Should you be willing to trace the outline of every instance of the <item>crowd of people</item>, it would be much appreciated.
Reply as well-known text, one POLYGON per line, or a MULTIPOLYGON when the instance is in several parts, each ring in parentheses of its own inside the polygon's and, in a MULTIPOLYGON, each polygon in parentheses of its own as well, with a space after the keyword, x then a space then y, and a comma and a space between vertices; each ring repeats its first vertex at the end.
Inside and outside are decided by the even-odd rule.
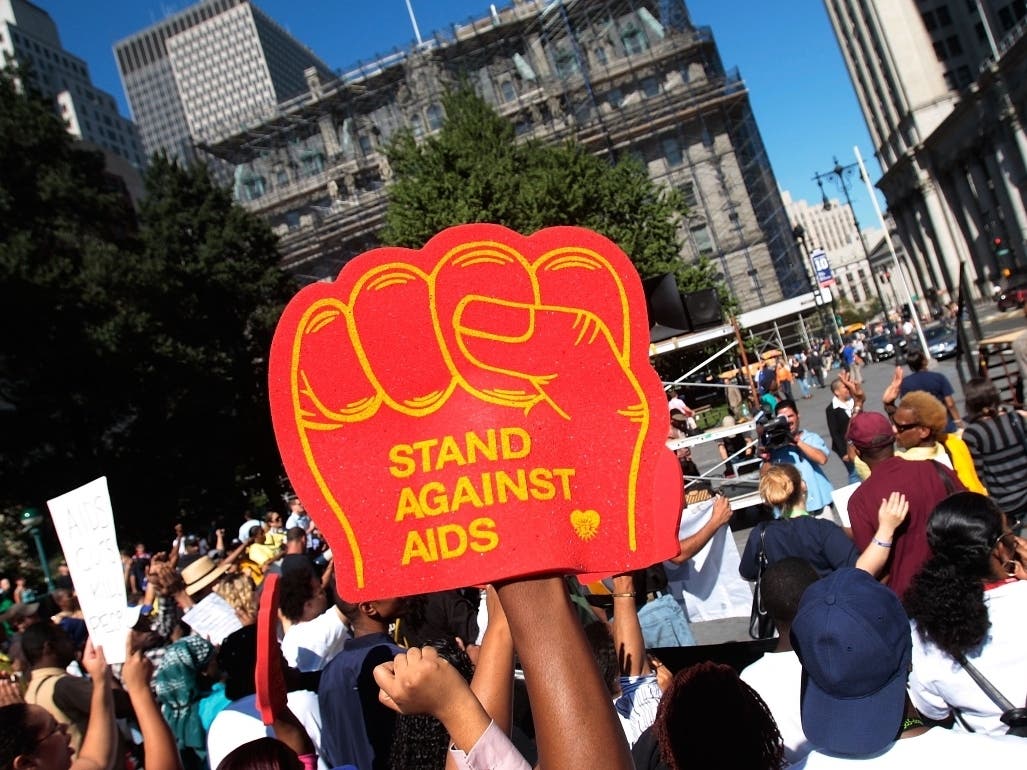
MULTIPOLYGON (((762 461, 758 487, 767 513, 751 533, 739 563, 740 577, 758 583, 760 603, 777 629, 773 650, 745 666, 709 647, 704 662, 670 670, 654 647, 693 643, 679 598, 668 594, 667 572, 688 564, 733 519, 730 501, 710 487, 687 504, 709 509, 701 525, 680 538, 678 554, 663 564, 584 587, 571 577, 537 577, 491 586, 353 603, 335 590, 333 555, 298 498, 288 500, 289 514, 244 515, 240 525, 193 534, 178 525, 164 550, 138 543, 124 554, 125 591, 133 610, 123 663, 111 665, 90 639, 66 566, 53 593, 35 597, 18 578, 0 580, 3 666, 0 688, 0 768, 152 769, 353 768, 359 770, 581 768, 831 768, 853 765, 892 767, 931 763, 946 766, 1027 758, 1027 728, 1012 709, 1027 697, 1021 641, 1027 618, 1027 542, 1018 535, 1027 500, 1027 413, 1002 405, 987 379, 969 382, 962 413, 952 387, 911 352, 884 393, 880 410, 869 409, 854 357, 835 370, 819 348, 771 365, 759 376, 760 405, 778 420, 757 446, 721 441, 721 457, 736 464, 748 454, 762 461), (268 664, 285 685, 269 719, 257 698, 258 604, 269 574, 277 574, 279 651, 268 664), (803 428, 799 402, 820 388, 829 389, 827 438, 803 428), (823 470, 832 452, 844 463, 852 485, 843 507, 823 470), (219 607, 226 614, 214 628, 206 618, 219 607)), ((696 413, 679 397, 670 402, 672 439, 688 434, 696 413)), ((680 450, 684 485, 703 478, 687 450, 680 450)))

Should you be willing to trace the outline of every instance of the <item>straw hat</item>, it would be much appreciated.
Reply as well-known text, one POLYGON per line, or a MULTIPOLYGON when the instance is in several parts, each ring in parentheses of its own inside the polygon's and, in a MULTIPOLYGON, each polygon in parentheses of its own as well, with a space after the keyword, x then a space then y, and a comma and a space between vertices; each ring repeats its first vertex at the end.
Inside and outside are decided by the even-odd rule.
POLYGON ((224 561, 217 563, 207 555, 203 555, 191 563, 181 571, 181 575, 186 587, 186 594, 192 595, 209 586, 228 570, 230 565, 224 561))

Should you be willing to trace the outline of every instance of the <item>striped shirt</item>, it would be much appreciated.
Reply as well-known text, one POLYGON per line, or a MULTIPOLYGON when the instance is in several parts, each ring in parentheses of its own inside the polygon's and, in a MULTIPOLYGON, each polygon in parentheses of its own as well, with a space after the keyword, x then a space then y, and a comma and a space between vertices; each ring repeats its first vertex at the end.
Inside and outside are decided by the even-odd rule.
POLYGON ((966 427, 962 436, 970 451, 977 473, 990 495, 1005 513, 1020 513, 1027 503, 1027 450, 1022 435, 1027 435, 1027 421, 1018 413, 1004 412, 994 417, 979 418, 966 427), (1012 419, 1017 419, 1018 425, 1014 427, 1012 419))

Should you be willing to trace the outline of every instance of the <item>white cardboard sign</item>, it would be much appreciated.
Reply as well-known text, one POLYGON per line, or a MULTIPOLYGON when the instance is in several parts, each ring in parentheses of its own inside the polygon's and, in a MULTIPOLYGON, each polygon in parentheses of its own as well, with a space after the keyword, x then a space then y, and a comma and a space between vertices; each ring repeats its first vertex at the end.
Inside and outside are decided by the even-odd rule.
POLYGON ((129 615, 121 556, 119 551, 106 478, 102 477, 47 502, 70 571, 88 630, 94 644, 102 647, 108 663, 122 663, 125 659, 125 645, 128 628, 127 621, 129 615))

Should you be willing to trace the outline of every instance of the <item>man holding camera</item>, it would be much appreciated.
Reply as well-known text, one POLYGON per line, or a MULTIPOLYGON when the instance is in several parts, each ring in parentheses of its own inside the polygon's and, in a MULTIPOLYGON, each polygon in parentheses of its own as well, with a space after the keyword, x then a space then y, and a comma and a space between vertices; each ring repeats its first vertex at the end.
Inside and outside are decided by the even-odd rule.
POLYGON ((807 488, 807 510, 810 515, 819 515, 832 501, 832 485, 822 468, 828 462, 829 450, 824 439, 815 433, 801 429, 799 412, 796 403, 788 398, 777 403, 775 410, 776 420, 764 426, 761 437, 765 461, 774 464, 791 464, 797 467, 807 488))

